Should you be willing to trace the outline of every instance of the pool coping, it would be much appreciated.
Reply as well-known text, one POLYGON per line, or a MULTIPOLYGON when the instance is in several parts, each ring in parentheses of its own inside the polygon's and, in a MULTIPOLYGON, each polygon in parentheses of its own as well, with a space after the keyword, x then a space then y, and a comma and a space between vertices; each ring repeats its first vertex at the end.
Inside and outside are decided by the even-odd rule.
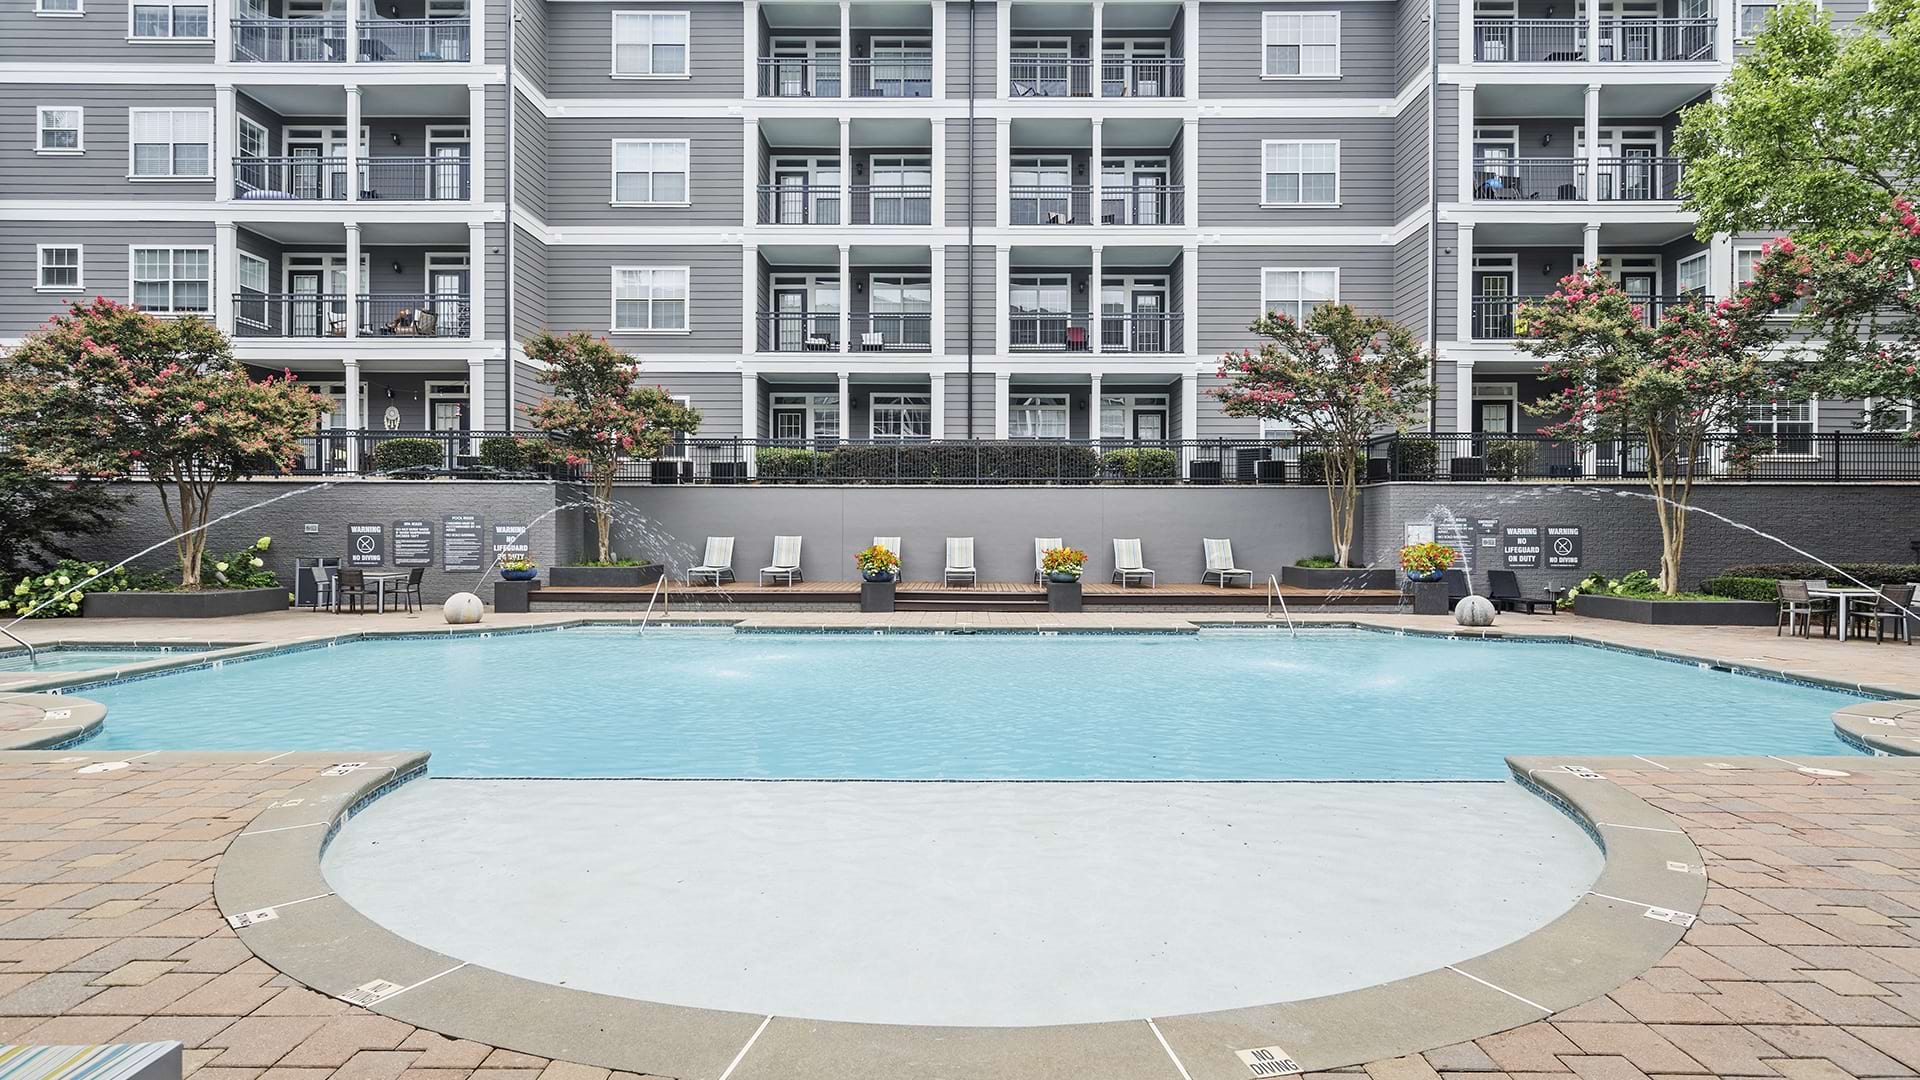
POLYGON ((103 724, 108 710, 103 704, 80 697, 30 692, 0 692, 0 704, 40 710, 39 722, 25 727, 0 732, 0 750, 58 749, 74 745, 92 736, 103 724))

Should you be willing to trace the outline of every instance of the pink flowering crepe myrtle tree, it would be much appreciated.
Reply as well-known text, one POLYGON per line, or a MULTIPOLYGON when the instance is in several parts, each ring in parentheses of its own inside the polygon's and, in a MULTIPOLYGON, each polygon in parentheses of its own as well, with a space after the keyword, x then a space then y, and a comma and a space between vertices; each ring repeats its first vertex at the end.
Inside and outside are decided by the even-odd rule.
POLYGON ((1302 446, 1322 452, 1334 558, 1338 567, 1350 566, 1359 474, 1369 438, 1384 430, 1403 430, 1421 417, 1432 392, 1427 380, 1429 356, 1412 331, 1386 318, 1362 315, 1348 304, 1322 304, 1298 321, 1286 313, 1269 312, 1249 327, 1262 340, 1257 351, 1244 349, 1223 357, 1217 374, 1230 382, 1213 390, 1227 415, 1263 418, 1295 431, 1302 446))
POLYGON ((233 356, 224 333, 198 318, 163 319, 105 298, 78 302, 26 338, 0 361, 0 427, 31 466, 56 474, 103 480, 142 479, 155 485, 174 538, 183 588, 198 588, 211 503, 219 484, 254 475, 288 473, 296 465, 322 411, 323 398, 295 382, 291 373, 255 380, 233 356))
POLYGON ((1679 591, 1689 503, 1696 473, 1717 440, 1741 437, 1750 405, 1790 396, 1794 393, 1785 368, 1767 363, 1767 354, 1785 329, 1769 317, 1793 296, 1772 297, 1754 284, 1715 304, 1695 303, 1671 306, 1657 323, 1602 271, 1585 269, 1563 278, 1552 296, 1523 304, 1515 319, 1519 348, 1545 361, 1542 373, 1560 387, 1528 410, 1549 419, 1541 433, 1582 445, 1618 440, 1645 447, 1646 475, 1662 537, 1660 588, 1669 595, 1679 591))
POLYGON ((589 483, 597 533, 598 561, 610 561, 611 497, 615 475, 622 460, 657 458, 678 436, 698 429, 700 413, 673 400, 662 387, 639 385, 640 364, 602 339, 578 332, 560 336, 544 332, 526 342, 526 354, 547 364, 540 377, 551 395, 524 410, 533 427, 547 434, 568 465, 584 467, 589 483))

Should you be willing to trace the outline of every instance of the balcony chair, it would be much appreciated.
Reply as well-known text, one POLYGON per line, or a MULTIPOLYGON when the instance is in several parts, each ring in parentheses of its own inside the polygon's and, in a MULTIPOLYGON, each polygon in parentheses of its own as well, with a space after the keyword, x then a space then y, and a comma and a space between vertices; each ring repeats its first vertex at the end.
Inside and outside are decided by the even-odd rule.
POLYGON ((784 577, 789 586, 804 577, 799 563, 803 536, 787 536, 775 535, 771 565, 760 569, 760 583, 764 586, 767 576, 784 577))
POLYGON ((1065 340, 1068 351, 1087 351, 1087 330, 1082 327, 1067 327, 1065 335, 1065 340))
POLYGON ((884 334, 876 331, 869 331, 861 333, 861 351, 884 351, 884 334))
POLYGON ((1214 579, 1220 587, 1226 588, 1230 579, 1245 578, 1245 588, 1253 588, 1253 571, 1235 566, 1230 539, 1203 539, 1206 569, 1202 573, 1201 584, 1208 583, 1209 578, 1214 579))
POLYGON ((1155 571, 1144 566, 1140 539, 1113 539, 1114 559, 1114 569, 1111 580, 1125 588, 1129 581, 1144 578, 1152 589, 1155 585, 1155 571))
POLYGON ((1033 581, 1038 582, 1043 580, 1046 572, 1043 567, 1044 553, 1049 550, 1064 547, 1063 539, 1058 537, 1046 538, 1037 536, 1034 540, 1034 555, 1035 559, 1033 581))
POLYGON ((735 574, 731 565, 733 556, 734 537, 707 537, 704 556, 700 565, 688 568, 686 575, 690 583, 699 578, 711 578, 713 585, 718 588, 723 579, 735 579, 735 574))
POLYGON ((974 565, 974 541, 972 537, 949 537, 946 541, 946 565, 944 570, 943 585, 951 585, 955 577, 964 577, 968 585, 977 585, 977 570, 974 565))

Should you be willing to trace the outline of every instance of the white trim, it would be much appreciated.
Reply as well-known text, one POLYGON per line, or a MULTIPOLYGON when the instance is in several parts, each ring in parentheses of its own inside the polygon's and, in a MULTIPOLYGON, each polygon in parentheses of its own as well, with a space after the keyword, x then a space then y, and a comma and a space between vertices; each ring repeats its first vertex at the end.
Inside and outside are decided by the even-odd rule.
MULTIPOLYGON (((617 80, 690 80, 693 56, 691 17, 690 10, 664 11, 642 9, 638 10, 617 10, 610 12, 609 78, 617 80), (618 27, 623 16, 645 16, 650 17, 677 16, 684 21, 686 28, 686 40, 681 47, 685 50, 684 69, 681 73, 621 72, 618 63, 618 50, 620 46, 618 27)), ((648 59, 649 70, 652 65, 651 53, 648 59)))
POLYGON ((1070 439, 1071 427, 1071 395, 1062 393, 1028 393, 1012 388, 1008 405, 1009 423, 1008 439, 1070 439), (1062 421, 1060 433, 1056 435, 1038 433, 1016 434, 1011 423, 1014 418, 1030 412, 1035 415, 1057 413, 1061 416, 1062 421))
POLYGON ((272 151, 270 131, 267 127, 247 115, 235 111, 235 157, 247 157, 243 150, 244 136, 257 131, 261 157, 271 156, 272 151))
MULTIPOLYGON (((1765 436, 1778 442, 1784 439, 1805 438, 1809 441, 1807 453, 1770 452, 1759 456, 1771 460, 1811 461, 1819 459, 1819 444, 1816 437, 1819 433, 1819 399, 1810 398, 1803 401, 1787 401, 1771 400, 1761 403, 1751 403, 1744 407, 1746 413, 1741 422, 1743 429, 1755 426, 1751 413, 1756 409, 1769 409, 1775 414, 1767 418, 1765 436), (1807 432, 1782 435, 1779 429, 1781 422, 1777 414, 1781 406, 1794 407, 1805 404, 1807 411, 1807 432)), ((1798 424, 1804 421, 1792 420, 1785 422, 1798 424)))
MULTIPOLYGON (((1281 266, 1263 266, 1259 272, 1258 288, 1260 305, 1255 318, 1263 317, 1274 308, 1266 289, 1267 277, 1270 273, 1291 273, 1301 275, 1301 283, 1304 287, 1304 275, 1310 273, 1329 273, 1333 275, 1333 292, 1330 298, 1318 301, 1314 306, 1326 303, 1339 303, 1340 269, 1336 266, 1309 266, 1303 267, 1281 266)), ((1303 319, 1311 309, 1304 306, 1306 297, 1293 302, 1303 305, 1296 318, 1303 319)))
POLYGON ((84 0, 75 0, 75 6, 73 10, 45 10, 42 5, 45 0, 35 0, 33 14, 39 17, 70 18, 76 18, 85 16, 85 7, 84 0))
POLYGON ((85 289, 84 264, 84 245, 77 243, 57 243, 53 244, 35 244, 35 291, 46 293, 83 293, 85 289), (68 286, 51 286, 46 284, 44 278, 46 267, 43 254, 49 250, 67 250, 72 249, 76 253, 75 274, 75 284, 68 286))
POLYGON ((73 156, 85 154, 85 106, 40 104, 35 106, 36 121, 34 132, 34 150, 36 154, 46 156, 73 156), (43 145, 45 133, 50 130, 66 130, 61 128, 49 129, 45 124, 45 113, 50 110, 68 110, 76 113, 75 131, 76 143, 74 147, 49 148, 43 145))
POLYGON ((129 0, 127 8, 127 24, 126 39, 129 43, 142 44, 210 44, 213 40, 212 35, 215 13, 213 0, 129 0), (135 33, 135 11, 140 6, 158 7, 163 6, 168 8, 168 34, 161 36, 142 36, 135 33), (205 9, 208 29, 208 33, 204 36, 186 37, 174 34, 173 30, 177 17, 173 9, 180 7, 197 7, 205 9))
MULTIPOLYGON (((270 291, 270 265, 269 260, 259 255, 235 248, 235 276, 232 289, 233 296, 237 297, 241 294, 244 277, 241 269, 250 263, 258 264, 262 272, 261 276, 263 285, 261 290, 263 297, 270 291)), ((235 320, 254 326, 266 326, 265 321, 246 318, 238 313, 246 301, 242 300, 236 303, 235 320)))
POLYGON ((472 290, 472 259, 467 251, 429 251, 424 253, 422 289, 424 297, 432 297, 436 294, 433 288, 433 275, 438 270, 464 270, 469 274, 468 285, 469 295, 472 290))
POLYGON ((1686 275, 1686 266, 1697 262, 1703 269, 1700 290, 1703 294, 1712 295, 1712 283, 1711 251, 1706 248, 1695 253, 1677 258, 1675 262, 1675 284, 1676 296, 1686 289, 1682 283, 1686 275))
POLYGON ((472 400, 471 383, 466 380, 424 380, 422 386, 422 426, 428 431, 476 431, 482 428, 474 422, 480 410, 472 400), (444 400, 454 401, 463 407, 461 418, 465 423, 464 427, 445 429, 433 427, 435 403, 444 400))
MULTIPOLYGON (((610 266, 609 288, 610 306, 609 333, 659 335, 690 335, 692 331, 692 282, 690 266, 626 265, 610 266), (620 299, 617 295, 617 286, 622 272, 642 272, 650 274, 664 271, 677 271, 684 277, 686 286, 682 302, 685 306, 685 326, 676 329, 634 328, 620 326, 618 316, 620 299)), ((644 298, 648 306, 648 320, 651 324, 651 296, 644 298)))
POLYGON ((873 441, 893 441, 908 442, 931 437, 932 423, 931 393, 901 392, 868 392, 869 439, 873 441), (917 406, 925 409, 927 420, 926 429, 928 434, 878 434, 876 424, 880 409, 879 402, 883 400, 887 401, 888 408, 904 412, 917 406))
POLYGON ((172 277, 172 261, 179 253, 196 251, 207 255, 208 304, 204 310, 184 310, 171 306, 165 309, 142 308, 152 314, 163 316, 174 315, 203 315, 211 317, 215 309, 215 291, 221 284, 214 277, 214 248, 204 245, 182 245, 153 244, 149 245, 129 245, 127 261, 128 275, 127 297, 130 304, 136 304, 136 291, 137 251, 168 251, 170 294, 180 279, 172 277))
POLYGON ((215 123, 214 109, 209 108, 143 107, 128 107, 127 176, 128 180, 153 181, 212 181, 214 177, 215 123), (165 113, 170 116, 186 113, 203 114, 207 120, 207 142, 203 144, 181 143, 173 140, 171 131, 166 144, 169 148, 169 169, 173 168, 174 148, 183 145, 206 145, 208 171, 204 174, 137 174, 136 134, 137 117, 149 113, 165 113))
MULTIPOLYGON (((1337 139, 1263 139, 1260 144, 1258 205, 1263 208, 1338 208, 1341 204, 1341 141, 1337 139), (1304 148, 1310 146, 1332 146, 1334 155, 1334 191, 1332 201, 1323 201, 1270 202, 1267 197, 1267 180, 1270 175, 1285 175, 1281 173, 1269 173, 1267 167, 1269 146, 1293 145, 1304 148)), ((1293 174, 1302 177, 1301 189, 1304 197, 1304 176, 1311 175, 1303 170, 1293 174)))
MULTIPOLYGON (((1340 11, 1307 11, 1263 10, 1261 16, 1260 79, 1265 80, 1315 81, 1338 80, 1343 76, 1343 27, 1340 11), (1318 16, 1330 17, 1333 21, 1334 36, 1332 44, 1334 51, 1334 70, 1330 73, 1308 73, 1304 71, 1294 74, 1276 73, 1268 70, 1268 49, 1276 44, 1271 38, 1271 23, 1275 16, 1304 18, 1318 16)), ((1296 46, 1304 49, 1310 47, 1326 48, 1325 42, 1303 43, 1296 46)))
MULTIPOLYGON (((653 207, 686 208, 691 206, 692 179, 691 174, 691 139, 615 138, 610 141, 609 172, 609 205, 615 207, 653 207), (682 148, 685 168, 680 173, 685 178, 683 187, 686 197, 676 201, 648 200, 623 200, 619 198, 618 178, 621 173, 618 164, 620 148, 624 145, 654 145, 677 144, 682 148)), ((649 193, 654 188, 652 177, 663 171, 649 167, 645 172, 649 179, 649 193)), ((631 170, 637 175, 641 170, 631 170)))

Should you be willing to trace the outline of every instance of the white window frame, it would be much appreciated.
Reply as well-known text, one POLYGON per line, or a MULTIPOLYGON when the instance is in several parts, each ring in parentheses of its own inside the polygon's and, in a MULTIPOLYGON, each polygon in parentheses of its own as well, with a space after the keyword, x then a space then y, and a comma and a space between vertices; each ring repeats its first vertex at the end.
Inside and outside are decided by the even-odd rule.
MULTIPOLYGON (((690 266, 662 266, 626 265, 612 267, 610 274, 610 332, 624 334, 669 335, 688 335, 692 333, 691 320, 692 282, 690 266), (678 272, 685 281, 684 295, 679 298, 685 307, 683 325, 677 328, 629 327, 620 325, 618 313, 621 300, 618 289, 622 273, 642 273, 649 274, 678 272)), ((649 325, 652 321, 653 300, 651 279, 649 276, 646 296, 649 325)), ((629 303, 637 298, 627 297, 629 303)))
POLYGON ((215 14, 212 0, 129 0, 127 11, 127 40, 132 43, 149 44, 181 43, 186 44, 202 44, 211 42, 215 14), (136 24, 135 11, 138 6, 168 7, 168 34, 161 36, 144 36, 136 34, 136 24), (177 17, 173 9, 179 7, 195 7, 207 9, 207 34, 199 36, 187 37, 174 34, 173 29, 177 17))
POLYGON ((1139 412, 1161 413, 1165 430, 1170 432, 1173 417, 1170 394, 1118 392, 1101 394, 1093 406, 1094 415, 1090 420, 1090 427, 1095 437, 1104 442, 1134 443, 1135 417, 1139 412), (1106 434, 1105 427, 1110 408, 1120 420, 1120 433, 1106 434))
POLYGON ((788 437, 778 435, 774 427, 776 419, 772 414, 777 411, 805 410, 806 431, 797 439, 807 442, 840 438, 838 399, 838 393, 771 393, 768 398, 768 429, 767 438, 784 442, 788 437))
POLYGON ((179 280, 171 276, 174 259, 182 252, 200 252, 206 254, 208 271, 208 307, 200 310, 183 310, 174 305, 166 309, 141 308, 151 314, 162 317, 189 316, 212 317, 216 303, 215 290, 219 284, 215 277, 213 249, 209 246, 191 245, 154 245, 150 246, 130 246, 128 250, 128 299, 131 304, 136 302, 137 291, 135 286, 138 263, 137 253, 143 251, 164 251, 168 253, 170 306, 179 280))
POLYGON ((611 12, 609 73, 611 78, 629 80, 666 79, 683 80, 691 78, 692 60, 693 53, 690 10, 655 11, 651 10, 616 11, 611 12), (621 71, 619 64, 619 48, 621 44, 618 31, 623 16, 655 18, 666 16, 676 16, 683 20, 686 27, 686 42, 681 46, 685 51, 684 71, 677 73, 657 73, 652 70, 651 37, 649 43, 648 72, 621 71))
POLYGON ((268 323, 264 318, 268 307, 266 298, 271 292, 270 266, 267 259, 251 252, 236 250, 236 279, 233 284, 235 297, 235 316, 238 321, 254 326, 264 326, 268 323), (260 271, 259 302, 243 299, 248 268, 257 265, 260 271), (251 309, 257 311, 263 318, 248 317, 249 305, 256 305, 251 309))
POLYGON ((46 293, 81 293, 85 292, 84 245, 77 243, 36 244, 36 260, 35 291, 46 293), (72 250, 75 254, 75 283, 71 285, 48 285, 45 278, 46 268, 45 253, 51 250, 72 250))
POLYGON ((1338 79, 1342 77, 1342 23, 1339 11, 1313 11, 1267 10, 1262 12, 1261 61, 1261 78, 1269 80, 1319 80, 1338 79), (1333 68, 1331 72, 1306 72, 1305 49, 1329 47, 1327 42, 1302 42, 1291 43, 1302 49, 1302 72, 1289 74, 1271 71, 1268 67, 1269 48, 1290 43, 1274 41, 1277 20, 1304 19, 1309 17, 1327 17, 1333 19, 1333 68))
MULTIPOLYGON (((613 139, 610 148, 610 205, 617 207, 670 207, 683 208, 691 206, 691 147, 689 139, 640 139, 613 139), (649 146, 678 145, 682 151, 685 168, 682 172, 684 197, 679 200, 622 200, 619 196, 619 152, 623 145, 645 145, 649 146)), ((661 170, 650 168, 644 171, 649 178, 648 190, 651 195, 655 185, 653 177, 662 174, 661 170)), ((637 174, 643 170, 629 170, 637 174)))
POLYGON ((263 158, 271 156, 271 145, 270 134, 267 128, 250 117, 236 113, 235 151, 237 157, 256 157, 263 158), (250 135, 257 137, 257 152, 250 153, 247 148, 248 139, 250 135))
MULTIPOLYGON (((1341 142, 1337 139, 1267 139, 1261 141, 1258 177, 1258 205, 1264 208, 1338 208, 1341 204, 1341 142), (1269 172, 1267 165, 1270 147, 1292 145, 1304 148, 1310 146, 1332 146, 1334 158, 1333 181, 1334 189, 1331 201, 1321 202, 1298 201, 1294 202, 1271 202, 1267 198, 1268 179, 1269 175, 1285 175, 1279 172, 1269 172)), ((1313 174, 1302 171, 1292 174, 1302 178, 1300 186, 1303 197, 1305 192, 1304 176, 1313 174)))
MULTIPOLYGON (((1916 414, 1920 414, 1920 400, 1910 400, 1890 406, 1890 411, 1904 413, 1905 419, 1903 430, 1913 430, 1916 414)), ((1878 405, 1880 398, 1867 398, 1863 403, 1865 414, 1870 414, 1878 405)), ((1870 432, 1884 431, 1888 429, 1862 428, 1870 432)))
POLYGON ((33 15, 40 17, 65 18, 77 18, 85 16, 84 0, 75 0, 75 7, 71 10, 48 10, 44 8, 44 0, 35 0, 33 15))
MULTIPOLYGON (((1745 32, 1746 14, 1749 8, 1767 8, 1770 15, 1782 6, 1782 0, 1738 0, 1734 7, 1734 31, 1737 41, 1743 43, 1753 41, 1755 37, 1745 32)), ((1760 25, 1764 29, 1765 21, 1764 17, 1760 25)))
MULTIPOLYGON (((1303 291, 1304 275, 1312 273, 1330 273, 1333 277, 1333 296, 1315 303, 1339 303, 1340 272, 1338 267, 1261 267, 1259 280, 1260 308, 1256 317, 1264 317, 1268 312, 1276 310, 1274 299, 1267 292, 1269 274, 1293 274, 1300 280, 1302 287, 1295 292, 1303 291)), ((1305 297, 1287 302, 1298 305, 1298 310, 1288 313, 1295 316, 1297 322, 1303 320, 1312 309, 1305 306, 1305 297)))
POLYGON ((1066 394, 1037 394, 1009 391, 1009 439, 1036 440, 1064 440, 1071 437, 1071 419, 1070 396, 1066 394), (1060 418, 1060 431, 1058 435, 1050 435, 1038 430, 1015 432, 1015 424, 1028 418, 1057 413, 1060 418))
POLYGON ((1698 267, 1700 281, 1698 292, 1702 295, 1710 295, 1712 290, 1711 255, 1710 251, 1703 250, 1677 259, 1675 265, 1675 287, 1677 295, 1684 295, 1690 290, 1686 283, 1690 268, 1698 267))
POLYGON ((35 152, 40 155, 55 156, 68 156, 85 154, 85 110, 83 106, 73 105, 54 105, 42 104, 35 106, 36 119, 35 130, 35 152), (74 128, 76 144, 72 147, 49 147, 45 145, 45 134, 51 130, 67 130, 63 128, 49 128, 46 124, 46 114, 50 111, 73 111, 76 115, 74 128))
MULTIPOLYGON (((130 181, 149 182, 214 181, 214 164, 213 157, 217 136, 214 127, 214 110, 206 108, 145 108, 133 107, 128 109, 128 148, 127 177, 130 181), (145 175, 135 173, 136 159, 137 116, 146 113, 165 113, 170 115, 196 113, 205 116, 207 121, 207 172, 203 174, 182 174, 176 173, 145 175)), ((193 145, 173 141, 170 136, 168 143, 170 170, 176 157, 175 148, 181 145, 193 145)))
POLYGON ((1808 442, 1807 453, 1796 453, 1775 451, 1760 455, 1768 459, 1789 460, 1816 460, 1819 456, 1819 445, 1816 438, 1819 432, 1819 401, 1811 398, 1804 401, 1775 401, 1746 405, 1746 415, 1741 421, 1743 429, 1765 428, 1764 433, 1778 445, 1780 440, 1804 437, 1808 442), (1806 407, 1808 417, 1803 421, 1797 419, 1782 421, 1778 414, 1781 408, 1796 408, 1800 406, 1806 407), (1802 435, 1798 433, 1781 434, 1779 426, 1783 423, 1807 424, 1807 431, 1802 435), (1763 420, 1755 420, 1754 415, 1757 410, 1769 410, 1769 415, 1763 420))
POLYGON ((931 438, 932 407, 930 394, 902 393, 870 393, 868 399, 869 439, 875 441, 900 442, 916 441, 931 438), (911 409, 924 410, 927 418, 926 434, 884 433, 878 432, 878 419, 881 414, 883 403, 890 413, 897 411, 903 413, 911 409))

